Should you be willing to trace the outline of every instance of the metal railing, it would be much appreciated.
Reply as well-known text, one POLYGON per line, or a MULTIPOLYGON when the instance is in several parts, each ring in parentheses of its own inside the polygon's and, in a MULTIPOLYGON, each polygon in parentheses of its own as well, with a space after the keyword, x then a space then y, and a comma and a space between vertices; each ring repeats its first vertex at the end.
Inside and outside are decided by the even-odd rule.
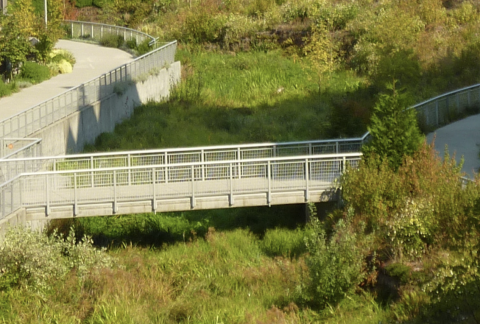
POLYGON ((456 116, 465 112, 469 108, 477 106, 478 108, 480 105, 480 84, 470 86, 446 93, 422 102, 411 107, 408 109, 416 109, 419 115, 419 118, 428 126, 436 127, 447 124, 449 122, 456 116))
POLYGON ((179 163, 210 162, 232 160, 241 161, 249 159, 256 159, 289 156, 350 153, 359 151, 368 134, 358 138, 274 143, 266 143, 199 147, 136 151, 83 154, 47 157, 0 160, 0 168, 6 176, 5 180, 9 180, 24 172, 71 170, 80 169, 101 169, 119 167, 162 165, 179 163))
POLYGON ((135 40, 136 44, 139 44, 148 39, 150 47, 156 44, 157 39, 154 37, 145 33, 129 28, 98 23, 66 20, 64 22, 69 29, 67 34, 74 39, 91 39, 98 42, 101 41, 104 36, 109 35, 122 36, 125 42, 135 40))
POLYGON ((148 74, 153 69, 157 68, 162 68, 174 62, 177 42, 175 41, 158 48, 144 55, 137 58, 133 61, 123 65, 92 80, 84 83, 65 92, 4 120, 0 122, 0 138, 11 137, 20 138, 24 138, 68 115, 118 92, 126 85, 142 75, 148 74))
POLYGON ((41 156, 41 143, 42 139, 38 138, 0 138, 0 162, 3 159, 15 159, 24 158, 37 157, 41 156))
POLYGON ((258 159, 232 160, 208 162, 178 163, 166 165, 133 166, 116 168, 73 170, 27 173, 22 174, 0 186, 0 219, 20 208, 45 208, 45 214, 49 215, 51 207, 66 206, 73 207, 74 215, 77 215, 79 206, 112 203, 114 212, 118 211, 118 203, 151 200, 153 211, 162 199, 190 198, 193 209, 198 197, 220 197, 228 195, 231 205, 234 205, 234 196, 244 194, 265 193, 269 205, 273 194, 280 192, 290 192, 299 191, 304 192, 306 202, 309 198, 309 192, 328 189, 345 169, 347 164, 358 165, 362 153, 346 153, 344 154, 310 155, 264 158, 258 159))

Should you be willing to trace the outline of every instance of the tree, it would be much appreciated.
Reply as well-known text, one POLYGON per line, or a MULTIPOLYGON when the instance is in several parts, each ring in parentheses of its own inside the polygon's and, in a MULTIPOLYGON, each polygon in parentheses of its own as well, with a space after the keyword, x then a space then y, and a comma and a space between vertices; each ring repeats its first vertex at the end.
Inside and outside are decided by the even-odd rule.
POLYGON ((413 108, 406 111, 404 103, 406 99, 396 91, 395 82, 387 87, 393 92, 392 95, 382 94, 374 108, 374 113, 371 119, 371 124, 368 128, 372 138, 370 142, 365 145, 362 150, 367 159, 372 155, 376 155, 383 159, 387 159, 390 166, 396 171, 402 163, 405 155, 410 156, 416 151, 424 139, 417 125, 416 112, 413 108))
POLYGON ((0 35, 0 61, 5 61, 11 64, 11 68, 6 70, 10 73, 9 77, 12 78, 12 69, 18 67, 21 62, 25 62, 28 54, 32 51, 32 47, 28 39, 28 35, 21 28, 19 20, 12 16, 3 16, 1 20, 0 19, 2 28, 0 35))

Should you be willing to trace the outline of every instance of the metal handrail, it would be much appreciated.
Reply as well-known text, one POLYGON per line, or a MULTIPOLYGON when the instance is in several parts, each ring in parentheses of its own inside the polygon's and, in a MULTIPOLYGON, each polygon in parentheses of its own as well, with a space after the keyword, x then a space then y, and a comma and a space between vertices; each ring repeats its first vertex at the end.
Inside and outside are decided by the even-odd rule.
POLYGON ((118 202, 130 202, 152 200, 152 209, 155 210, 158 201, 188 197, 194 209, 196 197, 223 197, 228 194, 232 207, 235 196, 262 192, 266 194, 268 206, 271 202, 271 196, 276 193, 298 191, 304 193, 307 202, 310 192, 321 192, 330 188, 332 183, 340 176, 349 163, 357 165, 362 153, 345 153, 347 154, 309 155, 255 159, 184 163, 165 165, 133 166, 101 169, 88 169, 23 173, 0 185, 0 219, 20 208, 44 208, 45 215, 49 215, 52 206, 73 206, 73 215, 78 215, 78 208, 92 203, 97 204, 114 203, 114 214, 118 209, 118 202))
MULTIPOLYGON (((97 26, 103 28, 107 28, 107 30, 103 30, 101 31, 101 36, 104 36, 102 35, 103 33, 107 33, 114 34, 110 31, 114 29, 116 30, 118 35, 118 31, 129 32, 132 34, 138 35, 142 37, 143 38, 149 38, 150 40, 149 44, 151 43, 153 44, 149 46, 151 46, 156 43, 157 38, 154 37, 143 32, 125 27, 119 26, 107 25, 107 24, 92 22, 88 22, 69 20, 64 20, 64 22, 71 24, 78 24, 85 25, 97 26)), ((81 31, 81 35, 79 36, 84 37, 84 32, 83 34, 84 29, 82 27, 81 31)), ((73 39, 73 25, 72 25, 72 28, 71 35, 73 39)), ((95 35, 89 35, 93 38, 94 38, 95 35)))
MULTIPOLYGON (((131 62, 127 63, 82 84, 44 101, 1 121, 0 122, 0 137, 26 137, 42 128, 47 126, 68 115, 94 102, 114 93, 114 85, 118 83, 130 81, 142 73, 147 73, 151 68, 160 67, 164 65, 173 63, 177 42, 173 41, 148 53, 137 58, 131 62), (70 104, 66 107, 54 107, 54 103, 62 99, 70 104), (94 91, 85 91, 90 86, 94 86, 94 91), (42 116, 42 107, 44 111, 42 116)), ((151 36, 148 37, 155 39, 151 36)))

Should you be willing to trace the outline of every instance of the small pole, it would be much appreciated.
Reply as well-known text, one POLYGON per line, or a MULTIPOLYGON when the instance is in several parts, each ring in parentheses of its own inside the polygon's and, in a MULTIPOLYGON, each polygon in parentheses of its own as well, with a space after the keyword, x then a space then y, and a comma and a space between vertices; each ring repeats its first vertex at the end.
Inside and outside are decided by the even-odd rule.
POLYGON ((45 27, 48 28, 48 21, 47 14, 48 16, 47 11, 47 0, 44 0, 44 4, 45 16, 45 27))

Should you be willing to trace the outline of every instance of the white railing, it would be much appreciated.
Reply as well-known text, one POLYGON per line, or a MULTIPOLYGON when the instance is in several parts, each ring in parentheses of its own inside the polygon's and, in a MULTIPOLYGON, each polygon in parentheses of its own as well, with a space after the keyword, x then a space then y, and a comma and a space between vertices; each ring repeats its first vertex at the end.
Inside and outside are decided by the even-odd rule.
POLYGON ((417 104, 408 109, 416 109, 419 115, 419 118, 423 120, 427 126, 436 127, 446 124, 449 122, 453 121, 454 117, 465 113, 466 109, 475 107, 480 108, 480 84, 470 86, 446 93, 417 104))
POLYGON ((91 39, 97 42, 101 41, 103 37, 110 35, 121 36, 125 42, 135 40, 136 44, 139 44, 146 40, 149 40, 149 45, 152 46, 156 43, 157 39, 154 37, 140 31, 124 27, 108 25, 99 23, 65 20, 64 23, 69 28, 68 35, 74 39, 91 39))
POLYGON ((0 186, 0 219, 20 208, 45 208, 45 215, 49 214, 52 207, 73 207, 73 216, 78 214, 79 207, 83 206, 109 203, 113 204, 113 211, 118 212, 118 203, 152 200, 152 210, 156 210, 157 203, 167 199, 189 198, 194 209, 197 197, 219 197, 228 196, 232 206, 236 195, 263 193, 267 196, 267 204, 270 204, 272 195, 276 193, 300 191, 305 194, 305 200, 308 201, 310 192, 329 189, 348 164, 357 166, 362 153, 344 153, 346 154, 309 155, 255 159, 217 161, 211 162, 178 163, 167 165, 136 166, 101 169, 93 169, 24 173, 0 186))
POLYGON ((144 166, 199 162, 210 162, 232 160, 240 161, 250 159, 258 159, 271 157, 346 153, 359 152, 367 134, 359 138, 292 142, 248 144, 165 149, 153 150, 83 154, 47 157, 0 160, 0 168, 6 176, 5 180, 9 180, 24 172, 71 170, 82 169, 101 169, 117 167, 144 166))
POLYGON ((70 114, 78 111, 85 107, 114 94, 118 94, 128 83, 133 82, 139 77, 148 73, 154 69, 160 69, 174 62, 177 42, 175 41, 158 48, 144 55, 137 58, 133 61, 123 65, 92 80, 71 89, 59 95, 45 101, 0 122, 0 138, 11 137, 20 138, 24 138, 70 114))
POLYGON ((0 138, 0 162, 3 159, 14 159, 34 157, 41 156, 41 143, 42 139, 38 138, 0 138))

